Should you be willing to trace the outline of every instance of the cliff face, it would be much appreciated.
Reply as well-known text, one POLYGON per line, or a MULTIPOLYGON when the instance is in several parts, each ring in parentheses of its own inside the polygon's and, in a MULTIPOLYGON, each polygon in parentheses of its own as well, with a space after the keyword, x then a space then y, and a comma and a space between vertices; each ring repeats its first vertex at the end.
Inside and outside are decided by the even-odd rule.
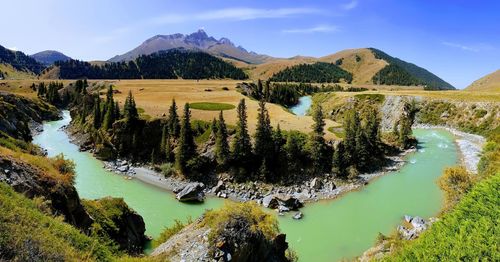
POLYGON ((28 198, 43 197, 50 201, 50 205, 52 210, 55 215, 62 215, 68 223, 86 231, 93 221, 81 204, 78 194, 74 186, 65 184, 56 180, 51 179, 43 174, 44 171, 19 159, 6 155, 0 154, 0 181, 4 182, 11 186, 15 191, 25 194, 28 198))
POLYGON ((0 91, 0 131, 1 131, 14 138, 26 141, 31 141, 32 137, 30 128, 35 124, 40 123, 45 120, 56 120, 59 116, 58 110, 53 106, 47 103, 37 100, 32 100, 24 97, 11 94, 0 91))

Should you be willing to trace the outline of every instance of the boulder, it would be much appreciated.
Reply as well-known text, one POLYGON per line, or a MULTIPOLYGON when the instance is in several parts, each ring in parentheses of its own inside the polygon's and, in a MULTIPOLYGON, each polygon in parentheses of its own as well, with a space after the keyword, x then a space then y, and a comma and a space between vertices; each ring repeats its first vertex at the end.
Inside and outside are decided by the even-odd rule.
POLYGON ((422 218, 417 216, 411 220, 411 223, 413 227, 418 229, 422 228, 425 229, 427 225, 426 221, 422 218))
POLYGON ((216 194, 222 190, 226 189, 225 188, 224 182, 221 180, 219 180, 216 186, 215 186, 211 189, 212 193, 216 194))
POLYGON ((176 196, 176 199, 182 202, 193 202, 191 201, 198 202, 203 202, 204 198, 204 194, 203 189, 204 185, 201 183, 194 182, 196 183, 190 183, 185 186, 176 196))
POLYGON ((262 204, 264 207, 274 209, 278 207, 279 205, 278 199, 273 195, 268 195, 262 199, 262 204))
POLYGON ((301 207, 303 206, 303 204, 300 200, 293 196, 289 195, 269 195, 265 197, 264 197, 262 201, 264 207, 274 209, 278 208, 283 211, 296 210, 301 207))
POLYGON ((294 214, 293 219, 298 220, 302 219, 303 215, 302 212, 298 212, 294 214))
POLYGON ((310 188, 313 189, 318 190, 322 188, 323 186, 323 184, 319 178, 313 178, 315 179, 311 180, 310 184, 310 188))

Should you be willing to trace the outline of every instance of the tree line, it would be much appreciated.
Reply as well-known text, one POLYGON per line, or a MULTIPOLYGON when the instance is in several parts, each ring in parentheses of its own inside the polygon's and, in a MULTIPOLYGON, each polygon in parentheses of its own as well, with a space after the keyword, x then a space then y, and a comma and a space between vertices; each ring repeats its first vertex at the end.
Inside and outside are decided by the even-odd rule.
POLYGON ((60 74, 60 78, 67 79, 77 79, 81 78, 96 79, 175 79, 179 78, 186 79, 247 79, 246 74, 240 69, 218 58, 203 52, 197 52, 177 50, 170 50, 146 55, 142 55, 133 61, 125 62, 112 62, 101 65, 93 65, 87 62, 75 60, 61 61, 55 62, 55 66, 59 67, 60 74))
POLYGON ((344 70, 337 65, 332 63, 317 62, 313 64, 301 64, 289 67, 281 71, 274 74, 270 79, 271 81, 278 82, 294 82, 317 83, 339 83, 342 79, 347 83, 351 83, 353 75, 349 72, 344 70))

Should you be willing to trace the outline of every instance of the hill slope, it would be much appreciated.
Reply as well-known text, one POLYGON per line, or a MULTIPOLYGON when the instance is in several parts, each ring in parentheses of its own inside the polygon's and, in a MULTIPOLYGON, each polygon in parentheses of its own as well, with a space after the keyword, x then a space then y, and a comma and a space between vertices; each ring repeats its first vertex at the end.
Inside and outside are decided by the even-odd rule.
POLYGON ((57 61, 66 61, 71 60, 71 58, 60 52, 52 50, 48 50, 40 52, 39 52, 30 56, 40 63, 45 64, 43 65, 49 66, 53 64, 57 61))
POLYGON ((32 72, 38 74, 44 69, 43 65, 32 58, 19 51, 14 51, 6 48, 0 45, 0 64, 6 64, 10 65, 17 70, 21 71, 32 72))
POLYGON ((267 79, 280 72, 297 65, 302 64, 311 64, 319 62, 333 63, 348 72, 352 74, 352 84, 375 84, 379 83, 379 77, 378 73, 380 73, 381 84, 396 85, 419 86, 427 86, 428 89, 455 89, 451 85, 425 69, 391 56, 377 49, 371 48, 360 48, 358 49, 349 49, 338 52, 334 54, 318 58, 308 57, 296 57, 288 59, 276 59, 253 67, 249 69, 249 75, 254 79, 267 79))
POLYGON ((201 51, 225 58, 229 58, 251 64, 259 64, 271 59, 271 57, 257 54, 253 52, 249 52, 240 46, 235 46, 228 38, 222 38, 218 40, 212 37, 207 35, 205 31, 200 30, 196 32, 188 35, 181 34, 163 35, 155 36, 147 40, 137 47, 127 53, 113 57, 108 61, 113 62, 128 61, 133 60, 142 55, 147 55, 161 51, 182 48, 188 50, 192 50, 201 51))
POLYGON ((475 81, 470 85, 466 88, 466 90, 475 91, 487 91, 500 92, 500 70, 498 70, 481 78, 475 81))

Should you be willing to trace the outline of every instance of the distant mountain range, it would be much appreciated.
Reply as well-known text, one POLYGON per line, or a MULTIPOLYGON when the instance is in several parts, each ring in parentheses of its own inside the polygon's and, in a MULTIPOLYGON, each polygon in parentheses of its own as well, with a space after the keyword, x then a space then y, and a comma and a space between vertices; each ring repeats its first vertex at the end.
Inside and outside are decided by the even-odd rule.
POLYGON ((115 56, 107 61, 112 62, 117 62, 134 60, 136 58, 141 55, 147 55, 161 51, 173 49, 182 49, 207 52, 207 53, 224 58, 232 59, 250 64, 261 64, 274 58, 266 55, 262 55, 248 51, 242 47, 234 45, 228 38, 222 38, 218 40, 213 37, 208 36, 206 32, 202 30, 198 30, 198 31, 188 35, 181 34, 163 35, 158 35, 148 39, 140 45, 132 50, 122 55, 115 56))
POLYGON ((40 63, 44 64, 45 66, 49 66, 53 64, 57 61, 67 61, 72 59, 72 58, 60 52, 52 50, 47 50, 45 51, 39 52, 35 54, 31 55, 31 57, 38 61, 40 63))
MULTIPOLYGON (((349 75, 349 82, 353 85, 372 85, 376 84, 406 86, 419 86, 428 89, 455 89, 452 85, 425 69, 413 64, 391 56, 378 49, 371 48, 348 49, 333 54, 317 58, 300 56, 284 59, 247 51, 245 48, 236 45, 227 38, 216 39, 202 30, 188 34, 158 35, 146 40, 142 44, 130 51, 112 58, 105 62, 91 64, 94 66, 119 68, 123 65, 113 64, 119 62, 135 62, 140 57, 155 54, 161 51, 178 50, 183 50, 191 52, 201 52, 221 59, 243 69, 250 79, 280 79, 286 81, 299 81, 303 75, 307 74, 308 78, 301 81, 331 81, 341 74, 345 76, 349 75), (332 63, 336 66, 330 66, 320 63, 332 63), (303 64, 314 66, 298 66, 303 64)), ((71 58, 57 51, 45 51, 29 56, 4 48, 0 46, 0 64, 9 65, 21 71, 37 74, 46 69, 41 77, 48 78, 56 78, 62 76, 56 61, 70 61, 71 58)), ((200 59, 205 56, 190 55, 190 59, 200 59)), ((79 75, 74 72, 75 68, 72 68, 72 75, 79 75)), ((175 63, 182 63, 182 61, 175 61, 175 63)), ((202 63, 202 61, 195 61, 195 63, 202 63)), ((149 73, 141 71, 144 75, 149 73)), ((224 64, 218 63, 221 67, 224 64)))

